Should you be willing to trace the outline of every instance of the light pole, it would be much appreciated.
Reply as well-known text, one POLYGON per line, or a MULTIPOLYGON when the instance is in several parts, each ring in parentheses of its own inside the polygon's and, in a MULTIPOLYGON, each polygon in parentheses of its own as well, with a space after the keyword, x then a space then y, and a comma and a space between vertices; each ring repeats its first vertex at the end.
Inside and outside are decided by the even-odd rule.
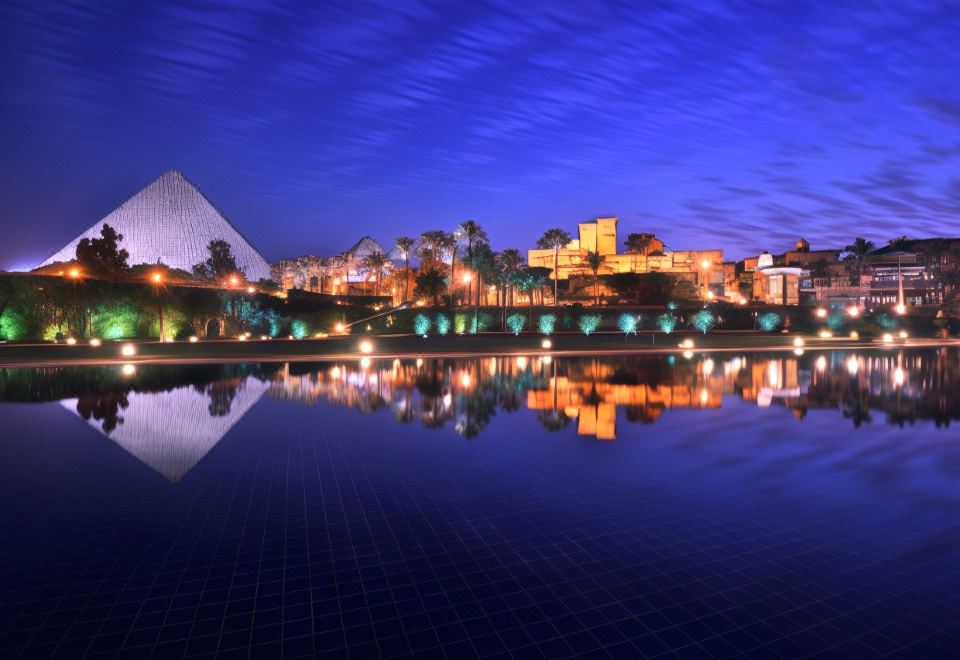
POLYGON ((159 324, 159 340, 162 344, 165 340, 163 309, 162 302, 160 298, 160 287, 162 284, 162 275, 158 271, 152 274, 151 279, 153 283, 157 304, 159 324))

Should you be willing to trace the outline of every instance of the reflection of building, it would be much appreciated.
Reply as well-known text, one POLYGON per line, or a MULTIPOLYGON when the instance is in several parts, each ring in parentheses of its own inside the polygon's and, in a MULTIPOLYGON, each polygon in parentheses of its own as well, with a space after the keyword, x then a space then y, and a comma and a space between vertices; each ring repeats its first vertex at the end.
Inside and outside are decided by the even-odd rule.
POLYGON ((102 433, 132 455, 171 481, 177 482, 212 449, 261 397, 268 388, 268 384, 253 377, 241 380, 219 381, 201 391, 189 385, 162 392, 128 392, 118 407, 113 408, 108 421, 102 413, 90 415, 80 399, 63 399, 60 404, 75 413, 82 412, 91 427, 102 433), (229 392, 224 392, 225 385, 230 387, 229 392))
POLYGON ((684 382, 649 384, 642 383, 628 384, 609 382, 614 375, 615 365, 608 363, 595 363, 589 373, 579 373, 563 376, 551 377, 546 390, 531 390, 527 392, 527 407, 534 410, 557 410, 572 418, 577 417, 577 434, 597 437, 603 440, 616 439, 616 411, 619 406, 627 408, 629 416, 647 422, 655 421, 664 410, 675 408, 716 408, 720 406, 723 393, 723 379, 719 377, 694 378, 684 382))
MULTIPOLYGON (((297 289, 336 295, 361 294, 373 294, 377 288, 376 281, 378 276, 386 277, 387 273, 394 268, 394 260, 400 259, 399 255, 388 254, 379 243, 369 236, 365 236, 343 253, 328 257, 320 257, 308 255, 292 259, 282 260, 271 267, 272 277, 284 290, 297 289), (376 253, 383 254, 387 259, 383 274, 378 274, 365 264, 368 257, 376 253)), ((381 286, 381 294, 390 294, 389 290, 381 286)))
POLYGON ((270 277, 270 267, 259 253, 200 191, 178 171, 168 171, 131 197, 116 209, 49 258, 42 265, 73 260, 76 256, 76 247, 82 238, 98 238, 105 222, 123 236, 119 246, 129 252, 128 263, 132 265, 161 263, 166 266, 190 272, 193 266, 205 261, 209 257, 208 244, 213 240, 222 239, 229 243, 238 266, 251 282, 270 277))
MULTIPOLYGON (((688 282, 701 297, 707 297, 708 293, 717 297, 725 296, 734 276, 733 268, 724 264, 722 250, 673 251, 666 249, 661 241, 651 234, 642 234, 645 239, 643 249, 636 252, 617 253, 617 218, 600 218, 595 221, 580 223, 578 227, 578 238, 557 251, 557 278, 561 281, 573 279, 584 287, 592 283, 592 272, 586 262, 588 252, 596 252, 605 258, 600 274, 661 272, 670 275, 679 281, 688 282)), ((528 265, 554 269, 554 251, 550 249, 530 249, 528 253, 528 265)))

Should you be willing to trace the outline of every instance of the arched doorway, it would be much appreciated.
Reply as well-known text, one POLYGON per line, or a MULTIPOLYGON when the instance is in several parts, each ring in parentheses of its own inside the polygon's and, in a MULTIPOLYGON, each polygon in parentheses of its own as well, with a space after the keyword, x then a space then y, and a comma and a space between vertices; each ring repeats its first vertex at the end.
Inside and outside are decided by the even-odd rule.
POLYGON ((224 332, 224 323, 222 318, 213 317, 208 320, 205 325, 205 333, 207 338, 215 338, 223 336, 224 332))

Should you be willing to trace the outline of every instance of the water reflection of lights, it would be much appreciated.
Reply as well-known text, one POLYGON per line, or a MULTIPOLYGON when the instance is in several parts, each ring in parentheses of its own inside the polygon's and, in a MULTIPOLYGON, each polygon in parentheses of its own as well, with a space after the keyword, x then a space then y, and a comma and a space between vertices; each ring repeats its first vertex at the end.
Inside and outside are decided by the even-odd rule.
POLYGON ((817 370, 822 372, 826 370, 827 366, 827 360, 825 356, 821 355, 816 359, 815 364, 817 370))
POLYGON ((528 365, 528 361, 527 357, 523 356, 516 357, 516 364, 519 369, 526 369, 528 365))
POLYGON ((363 357, 360 361, 360 365, 362 369, 367 369, 371 366, 371 361, 369 357, 363 357))
POLYGON ((423 365, 423 360, 422 358, 418 358, 416 361, 416 366, 417 368, 421 368, 423 365))
POLYGON ((893 377, 894 385, 898 387, 903 385, 905 381, 905 372, 901 367, 897 367, 894 371, 893 377))
POLYGON ((542 363, 545 365, 550 365, 552 362, 552 357, 548 355, 542 357, 542 363))
POLYGON ((443 403, 444 407, 449 409, 452 404, 452 396, 450 392, 446 392, 443 396, 443 403))
POLYGON ((805 349, 797 347, 799 348, 794 348, 793 351, 794 355, 798 356, 802 356, 804 354, 804 350, 805 349))
POLYGON ((704 404, 708 403, 709 399, 709 393, 707 389, 703 388, 700 392, 699 398, 701 403, 704 404))
POLYGON ((370 340, 365 340, 360 342, 359 347, 360 352, 364 354, 369 354, 373 352, 373 344, 370 340))
POLYGON ((704 375, 708 376, 712 374, 715 364, 712 358, 708 358, 702 362, 702 366, 704 375))
POLYGON ((800 337, 796 337, 793 341, 793 346, 797 348, 801 348, 805 345, 804 339, 800 337))
POLYGON ((136 373, 136 369, 135 365, 131 364, 124 364, 121 369, 122 375, 127 376, 131 376, 136 373))
POLYGON ((851 376, 855 376, 859 369, 859 359, 855 356, 851 356, 846 362, 846 367, 848 372, 851 376))
POLYGON ((469 373, 463 372, 460 377, 460 381, 461 387, 466 388, 470 388, 472 380, 469 373))
POLYGON ((341 370, 339 366, 335 366, 330 369, 330 374, 333 379, 339 379, 341 376, 341 370))
POLYGON ((693 355, 693 351, 684 351, 682 355, 686 359, 692 359, 693 355))

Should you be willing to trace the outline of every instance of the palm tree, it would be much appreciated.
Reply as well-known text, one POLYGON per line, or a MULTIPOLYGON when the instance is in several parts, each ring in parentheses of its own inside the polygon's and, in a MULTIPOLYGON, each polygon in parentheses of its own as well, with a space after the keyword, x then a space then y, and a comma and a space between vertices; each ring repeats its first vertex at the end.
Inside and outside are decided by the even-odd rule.
POLYGON ((363 265, 375 273, 375 295, 379 297, 380 285, 383 275, 384 269, 388 261, 383 252, 372 252, 365 257, 363 261, 363 265))
POLYGON ((512 289, 511 283, 513 276, 519 269, 523 262, 523 258, 521 252, 515 248, 507 248, 497 254, 497 265, 501 280, 504 284, 504 306, 507 307, 507 295, 512 289))
POLYGON ((558 250, 573 241, 571 235, 562 229, 558 228, 554 228, 546 231, 538 241, 537 246, 542 249, 553 249, 553 268, 554 290, 554 306, 558 303, 557 297, 558 287, 558 250))
POLYGON ((404 285, 403 302, 409 301, 409 286, 410 268, 409 259, 410 251, 415 247, 415 242, 413 238, 406 236, 400 236, 395 239, 395 246, 401 253, 403 257, 405 266, 404 275, 404 285))
POLYGON ((862 273, 862 266, 865 259, 875 248, 874 243, 861 237, 857 237, 852 244, 846 246, 844 250, 852 256, 856 265, 857 271, 858 283, 862 273))
POLYGON ((451 255, 450 268, 450 284, 449 288, 450 302, 451 308, 454 303, 454 298, 455 282, 454 284, 456 258, 459 245, 459 237, 456 231, 449 233, 445 233, 443 237, 438 244, 440 251, 449 250, 451 255))
POLYGON ((425 269, 421 269, 415 279, 415 296, 420 297, 428 297, 432 299, 434 306, 438 306, 440 296, 447 285, 446 276, 436 267, 432 266, 425 269))
POLYGON ((428 262, 428 264, 442 263, 442 247, 447 238, 447 233, 442 230, 430 230, 422 233, 418 242, 418 255, 422 262, 428 262))
POLYGON ((595 285, 595 304, 599 305, 599 270, 603 267, 605 260, 605 256, 595 252, 588 252, 584 260, 588 268, 592 271, 595 285))
MULTIPOLYGON (((457 228, 455 232, 462 240, 466 241, 467 255, 468 260, 472 265, 474 253, 474 246, 483 243, 488 243, 488 236, 478 223, 473 220, 464 220, 457 228)), ((479 304, 480 291, 479 282, 477 288, 477 301, 479 304)))

